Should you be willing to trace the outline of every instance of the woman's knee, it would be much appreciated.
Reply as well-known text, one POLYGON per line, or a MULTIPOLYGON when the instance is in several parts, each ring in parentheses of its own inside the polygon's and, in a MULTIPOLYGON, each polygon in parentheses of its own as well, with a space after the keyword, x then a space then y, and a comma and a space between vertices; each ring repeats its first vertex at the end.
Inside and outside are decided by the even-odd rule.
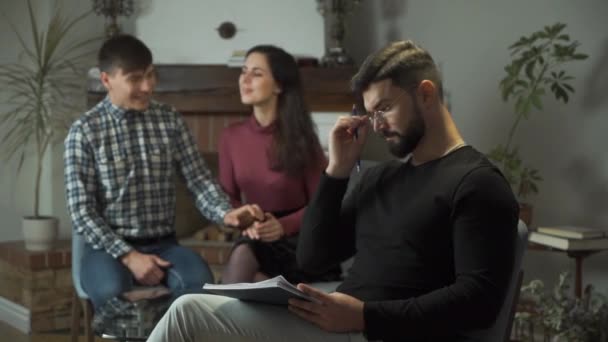
POLYGON ((252 248, 247 244, 241 244, 237 246, 236 246, 232 252, 230 256, 230 261, 241 263, 242 262, 246 262, 257 261, 257 258, 256 258, 252 248))

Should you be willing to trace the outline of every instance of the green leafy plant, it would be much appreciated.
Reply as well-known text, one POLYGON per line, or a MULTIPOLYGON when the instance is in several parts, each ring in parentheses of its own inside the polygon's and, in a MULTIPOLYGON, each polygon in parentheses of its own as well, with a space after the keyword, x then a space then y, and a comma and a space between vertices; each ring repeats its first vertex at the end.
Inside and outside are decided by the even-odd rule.
POLYGON ((83 102, 85 87, 85 64, 92 53, 92 45, 98 38, 72 39, 76 24, 86 19, 88 12, 73 19, 66 18, 60 4, 56 6, 48 24, 39 31, 39 25, 32 3, 27 1, 30 33, 21 33, 6 15, 2 15, 10 25, 22 49, 18 63, 0 65, 0 83, 6 99, 5 103, 10 110, 0 113, 0 129, 3 134, 0 139, 4 159, 9 160, 15 156, 19 156, 18 170, 21 170, 26 155, 33 147, 36 158, 33 213, 34 217, 39 217, 40 184, 43 167, 42 160, 48 148, 55 138, 61 138, 74 119, 83 109, 78 103, 83 102))
POLYGON ((608 303, 605 296, 595 292, 591 284, 587 286, 581 298, 574 298, 570 288, 571 278, 570 273, 564 272, 559 275, 559 281, 551 292, 545 291, 544 283, 540 280, 534 280, 521 288, 521 300, 524 310, 517 313, 515 319, 516 338, 526 341, 534 341, 534 329, 540 327, 545 341, 551 340, 579 342, 603 342, 608 341, 608 303))
POLYGON ((499 87, 501 91, 503 101, 514 103, 515 119, 507 135, 506 143, 497 145, 487 154, 501 169, 522 202, 528 195, 538 193, 538 183, 542 181, 539 171, 535 168, 524 163, 521 157, 519 148, 514 142, 515 133, 523 119, 529 119, 532 111, 539 111, 543 109, 543 99, 551 93, 557 101, 569 102, 569 94, 574 93, 574 88, 569 82, 575 78, 567 74, 562 67, 567 63, 588 58, 586 54, 578 52, 579 42, 575 40, 571 41, 569 35, 563 32, 567 24, 559 23, 552 26, 546 26, 544 29, 522 37, 509 47, 513 61, 504 68, 507 74, 501 81, 499 87))

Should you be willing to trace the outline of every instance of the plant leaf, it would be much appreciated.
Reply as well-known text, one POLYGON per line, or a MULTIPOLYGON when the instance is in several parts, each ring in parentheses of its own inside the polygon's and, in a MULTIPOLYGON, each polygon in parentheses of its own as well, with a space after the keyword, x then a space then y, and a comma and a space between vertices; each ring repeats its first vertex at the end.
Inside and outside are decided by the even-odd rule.
POLYGON ((574 93, 574 89, 571 85, 564 83, 560 84, 569 91, 573 93, 574 93))
POLYGON ((540 96, 539 96, 535 94, 531 96, 531 101, 534 106, 535 107, 539 110, 542 110, 542 104, 540 100, 540 96))
POLYGON ((564 103, 567 103, 568 101, 568 95, 566 91, 558 84, 556 82, 554 92, 557 100, 558 100, 562 99, 564 103))
POLYGON ((533 60, 527 64, 526 65, 525 72, 527 77, 532 81, 535 79, 534 74, 534 68, 536 61, 537 60, 533 60))
POLYGON ((42 44, 39 34, 38 28, 37 21, 35 17, 33 8, 32 7, 31 0, 28 0, 27 5, 28 3, 28 12, 30 19, 32 35, 35 49, 35 60, 38 66, 42 67, 40 59, 42 48, 41 44, 42 44))

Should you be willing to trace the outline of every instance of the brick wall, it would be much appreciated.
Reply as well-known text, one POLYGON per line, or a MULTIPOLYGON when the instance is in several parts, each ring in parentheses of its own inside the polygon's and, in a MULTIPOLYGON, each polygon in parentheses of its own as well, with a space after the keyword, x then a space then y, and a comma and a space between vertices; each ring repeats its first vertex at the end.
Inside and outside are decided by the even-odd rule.
POLYGON ((58 241, 55 249, 47 252, 32 252, 25 250, 23 241, 0 242, 0 296, 19 304, 29 309, 31 314, 31 331, 40 332, 67 328, 70 326, 71 302, 73 291, 71 272, 71 262, 70 241, 58 241))

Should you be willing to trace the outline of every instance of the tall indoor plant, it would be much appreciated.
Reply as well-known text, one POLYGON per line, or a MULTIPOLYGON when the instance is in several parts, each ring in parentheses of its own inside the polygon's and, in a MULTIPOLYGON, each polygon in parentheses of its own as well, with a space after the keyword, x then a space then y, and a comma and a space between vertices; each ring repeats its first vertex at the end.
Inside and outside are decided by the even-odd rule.
POLYGON ((525 205, 528 196, 538 192, 538 183, 543 179, 537 169, 524 163, 520 155, 520 148, 515 142, 515 134, 523 120, 527 120, 534 111, 539 111, 543 109, 543 99, 552 94, 555 99, 567 103, 569 99, 569 93, 574 93, 574 88, 569 82, 575 78, 566 73, 563 66, 569 62, 586 59, 588 55, 578 52, 579 42, 575 40, 571 41, 569 35, 563 32, 567 24, 557 23, 521 38, 509 47, 512 58, 511 62, 505 67, 506 75, 501 81, 499 85, 503 101, 514 103, 515 119, 507 134, 505 143, 498 145, 491 150, 488 155, 500 167, 516 193, 520 202, 525 205))
POLYGON ((0 82, 6 105, 9 109, 5 112, 0 113, 0 145, 5 161, 18 156, 18 170, 21 170, 26 156, 33 151, 35 158, 34 197, 32 215, 23 218, 23 227, 27 248, 35 250, 48 249, 57 233, 57 219, 40 215, 40 187, 44 156, 55 139, 63 137, 67 128, 78 113, 82 113, 83 108, 76 103, 84 103, 85 73, 84 65, 91 55, 93 43, 99 39, 77 39, 73 37, 76 25, 87 18, 89 12, 73 18, 67 18, 59 4, 56 5, 48 23, 39 30, 39 24, 33 4, 28 0, 27 5, 30 32, 20 32, 11 20, 3 15, 11 27, 18 41, 21 51, 18 62, 10 64, 0 65, 0 82))

